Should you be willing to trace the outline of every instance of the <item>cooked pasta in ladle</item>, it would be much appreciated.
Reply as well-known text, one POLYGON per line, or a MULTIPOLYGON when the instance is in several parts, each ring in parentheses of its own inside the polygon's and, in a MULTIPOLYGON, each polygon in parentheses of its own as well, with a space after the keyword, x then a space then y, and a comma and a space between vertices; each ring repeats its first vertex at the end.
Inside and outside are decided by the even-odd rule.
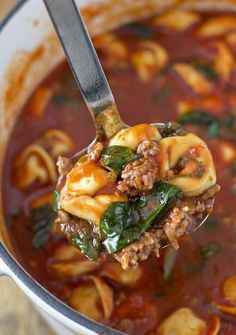
POLYGON ((83 23, 72 2, 65 8, 56 0, 44 0, 48 8, 66 52, 68 59, 97 127, 97 138, 89 147, 70 159, 59 157, 58 161, 59 179, 55 195, 55 210, 59 213, 56 221, 60 230, 67 236, 68 240, 81 250, 88 258, 95 260, 104 255, 111 254, 126 269, 137 266, 140 261, 147 259, 153 251, 158 256, 161 247, 171 244, 174 248, 178 249, 178 239, 201 225, 212 210, 214 196, 218 188, 213 160, 207 145, 198 137, 191 133, 187 133, 178 125, 173 123, 161 124, 141 124, 128 128, 122 121, 116 107, 112 94, 83 23), (78 57, 74 51, 74 45, 82 46, 78 57), (75 36, 70 33, 71 19, 73 23, 75 36), (70 16, 70 22, 62 19, 70 16), (54 7, 55 2, 59 3, 54 7))

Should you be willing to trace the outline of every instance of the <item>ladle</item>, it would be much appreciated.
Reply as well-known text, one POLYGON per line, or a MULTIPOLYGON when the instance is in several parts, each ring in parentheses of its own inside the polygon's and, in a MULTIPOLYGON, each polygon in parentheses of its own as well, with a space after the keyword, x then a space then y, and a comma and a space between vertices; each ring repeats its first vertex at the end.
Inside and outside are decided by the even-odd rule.
MULTIPOLYGON (((63 48, 68 62, 95 124, 96 128, 96 137, 92 144, 99 140, 107 140, 123 128, 129 127, 123 121, 119 113, 112 93, 88 32, 80 13, 76 6, 74 0, 44 0, 45 4, 63 48)), ((191 233, 203 224, 209 215, 208 213, 203 219, 198 221, 190 227, 191 233)), ((86 152, 88 148, 85 148, 72 158, 76 161, 80 156, 86 152)), ((164 123, 155 123, 154 125, 161 129, 164 125, 164 123)), ((212 203, 213 206, 214 199, 213 198, 212 203)))

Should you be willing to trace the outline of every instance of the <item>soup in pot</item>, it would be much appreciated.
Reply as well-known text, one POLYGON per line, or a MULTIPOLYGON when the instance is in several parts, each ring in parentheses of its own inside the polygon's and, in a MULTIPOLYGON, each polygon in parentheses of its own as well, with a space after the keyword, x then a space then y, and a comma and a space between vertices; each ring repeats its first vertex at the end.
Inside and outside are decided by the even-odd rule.
POLYGON ((50 74, 36 89, 23 109, 12 132, 5 161, 3 184, 3 192, 7 226, 13 247, 19 260, 26 270, 52 293, 81 313, 95 320, 133 335, 188 335, 232 335, 236 333, 236 208, 236 73, 235 69, 236 49, 236 16, 229 13, 203 13, 177 10, 139 22, 131 23, 96 38, 94 42, 121 114, 126 123, 132 125, 144 123, 175 121, 204 139, 212 152, 218 174, 218 182, 222 188, 217 197, 213 212, 201 229, 181 241, 179 250, 168 248, 160 251, 160 259, 152 256, 135 269, 123 270, 120 264, 111 259, 98 262, 89 260, 59 234, 54 224, 55 214, 52 208, 52 195, 57 178, 56 161, 59 155, 71 156, 93 140, 95 132, 93 124, 67 64, 63 63, 50 74))

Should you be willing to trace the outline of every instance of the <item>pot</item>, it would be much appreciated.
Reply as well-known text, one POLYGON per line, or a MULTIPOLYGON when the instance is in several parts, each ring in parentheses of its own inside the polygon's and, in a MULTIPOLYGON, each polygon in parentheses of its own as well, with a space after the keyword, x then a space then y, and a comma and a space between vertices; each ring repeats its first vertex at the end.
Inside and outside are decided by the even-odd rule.
MULTIPOLYGON (((43 1, 39 0, 24 0, 19 3, 4 20, 0 27, 0 43, 1 47, 0 56, 0 183, 2 176, 2 168, 6 146, 12 127, 21 108, 33 90, 39 83, 57 64, 63 60, 64 55, 44 6, 43 1)), ((77 334, 85 335, 106 334, 122 334, 122 333, 91 320, 76 312, 52 295, 27 273, 17 261, 10 243, 4 221, 4 213, 2 203, 2 193, 0 188, 0 274, 10 276, 27 295, 31 299, 35 306, 58 334, 68 335, 77 334)), ((186 8, 229 10, 236 10, 236 1, 225 1, 217 2, 213 0, 203 1, 192 0, 188 1, 170 0, 163 1, 159 0, 137 0, 133 1, 123 0, 77 0, 77 5, 80 7, 90 32, 93 36, 136 18, 144 17, 167 9, 176 5, 186 8)))

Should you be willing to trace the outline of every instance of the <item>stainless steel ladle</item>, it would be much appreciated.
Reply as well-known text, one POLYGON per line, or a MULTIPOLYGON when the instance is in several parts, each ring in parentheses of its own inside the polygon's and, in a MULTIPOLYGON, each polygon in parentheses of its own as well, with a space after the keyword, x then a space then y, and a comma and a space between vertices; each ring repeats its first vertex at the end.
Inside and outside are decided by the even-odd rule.
MULTIPOLYGON (((117 108, 113 95, 97 55, 92 42, 80 13, 76 6, 74 0, 43 0, 53 23, 66 55, 68 62, 95 124, 97 135, 92 144, 99 140, 108 140, 116 133, 123 128, 129 127, 122 120, 117 108)), ((202 225, 210 214, 207 214, 203 220, 199 220, 190 230, 194 231, 202 225)), ((86 152, 88 148, 86 148, 75 155, 76 159, 86 152)), ((160 128, 164 126, 164 123, 153 124, 160 128)))

